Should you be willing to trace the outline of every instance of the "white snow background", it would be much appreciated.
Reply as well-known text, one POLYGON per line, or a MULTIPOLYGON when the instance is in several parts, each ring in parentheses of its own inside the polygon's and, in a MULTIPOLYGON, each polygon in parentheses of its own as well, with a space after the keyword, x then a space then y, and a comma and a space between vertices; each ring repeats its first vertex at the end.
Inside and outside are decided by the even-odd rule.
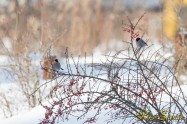
MULTIPOLYGON (((1 117, 0 124, 38 124, 44 118, 45 110, 42 106, 38 106, 29 111, 28 111, 27 107, 25 107, 23 106, 21 111, 20 111, 13 116, 14 117, 7 118, 3 118, 2 113, 0 113, 0 119, 1 117)), ((0 76, 1 83, 0 86, 1 92, 3 91, 8 93, 10 98, 11 96, 13 100, 15 100, 20 101, 21 97, 18 91, 14 89, 16 89, 17 88, 15 84, 17 82, 13 83, 7 83, 5 78, 1 75, 0 76)), ((106 59, 106 57, 102 54, 103 52, 102 47, 103 49, 102 44, 96 48, 94 53, 93 56, 88 56, 86 59, 88 64, 92 62, 92 61, 95 63, 100 63, 106 59), (93 61, 92 59, 93 57, 93 61)), ((81 124, 82 120, 78 121, 76 120, 78 119, 71 117, 73 118, 69 118, 69 121, 63 122, 59 122, 59 124, 81 124)), ((97 124, 102 124, 106 123, 106 121, 107 117, 104 114, 104 110, 103 112, 99 117, 97 124)), ((35 65, 39 67, 40 66, 39 61, 40 63, 41 56, 39 55, 32 55, 35 61, 34 62, 35 65)), ((110 46, 115 47, 116 47, 120 49, 123 49, 121 42, 122 41, 115 41, 110 43, 113 44, 110 46), (117 46, 114 45, 116 44, 117 46)), ((185 92, 187 89, 187 85, 185 85, 185 82, 187 82, 187 77, 185 76, 182 77, 182 78, 184 82, 184 85, 182 86, 181 87, 184 92, 185 95, 187 95, 187 92, 185 92)), ((7 59, 9 59, 5 56, 4 55, 0 61, 1 66, 2 65, 7 62, 7 59)), ((171 57, 172 55, 172 53, 171 52, 167 52, 167 54, 163 54, 166 52, 161 50, 161 53, 166 57, 171 57)), ((155 42, 154 43, 154 48, 153 52, 161 47, 161 45, 155 42)), ((84 58, 79 58, 79 63, 82 64, 85 62, 85 58, 83 57, 84 58)), ((169 101, 169 98, 163 95, 162 99, 166 101, 169 101)), ((178 87, 174 87, 173 90, 177 92, 178 91, 178 87)), ((121 120, 117 121, 115 121, 116 124, 120 124, 121 120)), ((64 58, 60 58, 60 62, 64 62, 64 58)), ((93 111, 88 113, 88 116, 92 114, 94 112, 93 111)), ((109 54, 115 53, 115 51, 110 51, 109 54)), ((74 57, 75 61, 78 60, 78 57, 74 57)), ((129 120, 127 120, 126 124, 129 124, 129 120)), ((22 105, 21 103, 17 102, 18 105, 22 105)), ((73 62, 71 62, 69 63, 73 65, 73 62)), ((145 51, 145 54, 148 54, 148 52, 146 53, 145 51)), ((43 83, 46 81, 42 81, 43 83)), ((0 72, 1 74, 1 70, 0 72)))

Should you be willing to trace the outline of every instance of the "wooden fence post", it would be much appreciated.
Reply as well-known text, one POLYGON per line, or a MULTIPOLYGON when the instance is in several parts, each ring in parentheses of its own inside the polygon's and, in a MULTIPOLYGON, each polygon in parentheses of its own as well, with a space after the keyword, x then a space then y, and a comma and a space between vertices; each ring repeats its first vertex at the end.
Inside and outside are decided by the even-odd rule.
POLYGON ((44 57, 43 68, 43 79, 45 80, 49 79, 53 79, 55 76, 55 74, 53 70, 52 69, 52 63, 56 57, 57 56, 52 56, 48 57, 44 57))

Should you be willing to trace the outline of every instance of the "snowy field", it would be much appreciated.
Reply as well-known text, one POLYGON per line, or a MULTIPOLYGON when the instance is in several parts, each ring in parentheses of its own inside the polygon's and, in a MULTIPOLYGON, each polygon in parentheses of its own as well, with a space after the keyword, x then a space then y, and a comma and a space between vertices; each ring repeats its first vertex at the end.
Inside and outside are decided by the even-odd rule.
MULTIPOLYGON (((34 108, 30 111, 21 113, 10 118, 6 119, 4 119, 0 120, 0 124, 37 124, 44 118, 45 110, 43 107, 39 106, 34 108)), ((58 124, 81 124, 82 121, 77 121, 77 119, 72 117, 68 120, 70 121, 60 122, 60 120, 58 124)), ((101 114, 98 119, 97 124, 105 124, 106 122, 106 118, 104 114, 101 114)), ((187 85, 183 85, 182 87, 181 85, 183 92, 184 90, 185 95, 187 95, 187 92, 185 92, 187 89, 187 85)), ((161 98, 166 101, 169 101, 169 98, 165 97, 161 98)), ((178 90, 178 87, 174 87, 176 88, 173 88, 174 92, 178 90)), ((115 124, 120 124, 121 121, 115 121, 115 124)), ((127 120, 125 124, 129 124, 129 120, 127 120)), ((93 111, 90 113, 88 113, 88 115, 95 112, 93 111)))
MULTIPOLYGON (((45 114, 45 110, 42 106, 38 106, 32 109, 33 110, 28 110, 28 107, 22 103, 24 100, 22 97, 18 88, 15 84, 16 83, 7 83, 5 78, 1 75, 0 78, 1 82, 0 86, 1 92, 5 92, 8 94, 9 98, 13 100, 16 104, 15 106, 20 104, 21 108, 19 111, 16 111, 14 116, 9 118, 5 118, 3 117, 3 113, 0 113, 0 124, 38 124, 43 119, 45 114)), ((96 63, 101 63, 105 61, 106 61, 106 56, 100 53, 102 53, 101 47, 102 49, 102 43, 97 49, 96 47, 93 57, 91 56, 86 57, 86 63, 89 64, 93 62, 96 63)), ((77 121, 77 119, 73 117, 72 117, 68 120, 70 121, 61 122, 59 119, 59 124, 70 124, 72 123, 77 124, 81 124, 83 120, 77 121)), ((31 55, 33 58, 33 64, 39 68, 40 68, 40 66, 39 62, 41 57, 40 55, 31 55)), ((99 117, 97 123, 98 124, 105 124, 108 117, 105 116, 104 111, 103 112, 99 117)), ((79 60, 79 63, 82 64, 85 62, 85 58, 84 57, 82 58, 74 57, 74 60, 77 61, 79 60)), ((185 92, 187 89, 187 85, 186 85, 181 86, 181 87, 185 94, 186 96, 187 94, 187 92, 185 92)), ((161 52, 166 58, 171 56, 173 54, 171 53, 163 54, 164 52, 165 51, 161 51, 161 52)), ((153 52, 159 49, 161 45, 157 44, 154 46, 154 50, 151 52, 153 52)), ((1 59, 0 63, 3 64, 7 62, 8 61, 6 57, 3 58, 5 59, 1 59)), ((169 101, 169 98, 166 97, 168 96, 163 94, 162 99, 166 101, 169 101)), ((173 90, 177 92, 178 91, 178 87, 174 87, 173 90)), ((59 62, 64 63, 64 58, 61 58, 59 62)), ((186 82, 187 82, 186 78, 187 77, 183 76, 183 81, 186 82)), ((106 53, 112 55, 116 52, 114 50, 113 52, 106 53)), ((121 119, 120 121, 117 121, 116 119, 115 124, 117 124, 121 123, 121 119)), ((95 112, 93 111, 89 113, 88 112, 88 116, 95 112)), ((117 48, 124 49, 120 47, 122 46, 120 45, 118 45, 117 48)), ((144 53, 146 54, 150 54, 150 52, 148 51, 144 53)), ((129 120, 127 120, 125 124, 129 124, 129 120)), ((70 64, 73 64, 73 61, 70 61, 70 64)), ((62 67, 65 69, 66 71, 66 67, 62 67)), ((44 83, 44 81, 40 81, 43 83, 44 83)), ((183 102, 182 100, 181 103, 183 102)))

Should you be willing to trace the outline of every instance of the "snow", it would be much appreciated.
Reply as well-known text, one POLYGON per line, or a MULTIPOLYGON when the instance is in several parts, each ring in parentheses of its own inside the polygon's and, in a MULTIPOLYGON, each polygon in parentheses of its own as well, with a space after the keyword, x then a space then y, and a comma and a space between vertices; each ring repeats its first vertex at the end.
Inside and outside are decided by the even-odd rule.
MULTIPOLYGON (((30 111, 21 113, 22 114, 17 115, 7 119, 0 120, 0 124, 36 124, 40 123, 43 118, 44 118, 45 110, 42 106, 38 106, 34 108, 30 111)), ((72 117, 68 120, 70 121, 60 122, 60 120, 58 124, 70 124, 74 123, 75 124, 79 123, 80 124, 82 121, 83 120, 77 121, 77 119, 72 117)), ((103 113, 99 117, 99 121, 98 119, 97 124, 106 123, 106 118, 103 113)), ((163 98, 161 98, 165 101, 169 101, 169 99, 166 94, 165 96, 163 93, 163 98)), ((186 91, 187 89, 187 85, 184 85, 180 87, 183 89, 181 90, 186 91)), ((174 92, 178 91, 179 88, 177 87, 175 87, 173 88, 174 92)), ((114 123, 118 124, 122 121, 119 120, 114 123)), ((94 113, 94 111, 93 111, 89 113, 88 112, 88 116, 92 113, 94 113)), ((125 124, 129 124, 129 120, 127 120, 125 124)), ((183 92, 185 93, 186 96, 187 94, 187 92, 183 92)))
MULTIPOLYGON (((9 98, 14 100, 15 101, 17 100, 16 104, 19 105, 23 105, 21 109, 19 109, 19 112, 15 112, 13 117, 7 118, 8 119, 3 118, 2 120, 3 113, 0 114, 1 120, 0 119, 0 124, 38 124, 43 119, 45 114, 45 110, 42 106, 38 106, 30 110, 29 111, 27 107, 20 102, 24 102, 20 93, 17 89, 19 88, 14 84, 16 83, 12 83, 6 84, 8 83, 4 83, 0 85, 1 92, 6 92, 9 98)), ((106 56, 102 56, 104 55, 100 54, 104 52, 104 49, 102 49, 104 45, 105 44, 102 44, 96 48, 95 49, 93 56, 87 56, 86 59, 83 57, 80 58, 75 56, 73 61, 71 60, 69 64, 74 64, 74 61, 76 62, 79 61, 79 64, 84 64, 86 60, 87 65, 93 62, 94 63, 98 63, 105 62, 106 60, 106 56)), ((118 50, 123 49, 123 45, 122 42, 119 42, 119 44, 116 44, 116 41, 114 40, 110 43, 109 47, 109 51, 111 52, 105 53, 105 55, 109 55, 111 56, 115 54, 115 53, 116 52, 111 50, 114 49, 118 50)), ((32 64, 38 67, 40 66, 40 64, 41 54, 36 54, 32 53, 34 54, 29 54, 33 61, 34 60, 32 64)), ((68 120, 70 121, 62 122, 58 123, 61 124, 69 124, 73 123, 75 124, 80 123, 84 120, 81 120, 77 121, 77 119, 72 117, 68 120)), ((99 117, 97 124, 106 123, 106 121, 107 117, 102 113, 99 117)), ((0 63, 1 65, 6 64, 8 61, 8 57, 5 56, 4 55, 0 61, 0 63)), ((154 49, 152 49, 152 53, 153 53, 161 47, 158 43, 155 42, 154 49)), ((164 57, 168 57, 172 56, 172 53, 171 52, 167 52, 167 54, 163 54, 166 51, 161 51, 160 53, 164 55, 164 57)), ((185 94, 186 96, 187 94, 187 92, 185 92, 187 89, 187 85, 186 85, 181 86, 181 87, 185 94)), ((169 101, 169 99, 167 95, 165 94, 163 94, 162 99, 165 101, 169 101)), ((61 58, 59 59, 61 63, 66 63, 65 58, 61 58)), ((176 93, 177 92, 179 88, 178 87, 174 87, 173 89, 176 93)), ((187 80, 186 76, 183 76, 182 78, 184 82, 187 81, 187 80)), ((92 115, 92 113, 95 111, 90 111, 87 116, 92 115)), ((7 79, 2 79, 1 75, 0 77, 0 81, 4 81, 7 79)), ((145 55, 146 55, 151 52, 148 51, 145 51, 145 55)), ((64 64, 63 65, 62 67, 66 70, 66 68, 64 64)), ((120 123, 119 119, 118 121, 115 121, 115 123, 120 123)), ((123 52, 123 56, 125 54, 127 54, 127 52, 123 52)), ((125 123, 127 124, 130 122, 128 121, 125 123)), ((89 68, 87 71, 88 71, 89 74, 89 68)), ((180 102, 183 103, 183 101, 180 102)))
POLYGON ((11 51, 12 47, 12 43, 11 45, 12 42, 10 38, 9 37, 5 37, 2 39, 2 43, 3 43, 5 48, 9 51, 11 51))
POLYGON ((45 111, 43 108, 44 107, 39 106, 32 109, 32 110, 28 112, 24 112, 18 115, 12 117, 8 119, 0 120, 0 124, 38 124, 43 117, 44 117, 45 111))

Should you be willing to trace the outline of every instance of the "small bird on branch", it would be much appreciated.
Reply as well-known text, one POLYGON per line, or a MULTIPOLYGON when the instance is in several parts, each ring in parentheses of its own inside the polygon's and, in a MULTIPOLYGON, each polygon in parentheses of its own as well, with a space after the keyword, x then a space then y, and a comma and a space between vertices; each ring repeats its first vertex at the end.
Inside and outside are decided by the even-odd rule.
POLYGON ((55 59, 52 63, 52 67, 53 71, 58 72, 61 70, 65 70, 61 68, 61 64, 59 63, 58 59, 55 59))
POLYGON ((140 49, 146 47, 144 46, 148 46, 146 42, 142 39, 138 37, 137 39, 136 37, 136 44, 139 48, 140 49))

